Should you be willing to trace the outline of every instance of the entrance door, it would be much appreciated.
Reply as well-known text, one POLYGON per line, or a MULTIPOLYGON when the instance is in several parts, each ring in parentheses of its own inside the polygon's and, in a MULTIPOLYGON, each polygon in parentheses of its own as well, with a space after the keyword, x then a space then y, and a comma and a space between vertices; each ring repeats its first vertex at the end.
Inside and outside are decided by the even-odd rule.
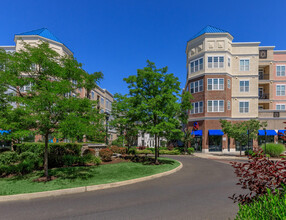
POLYGON ((191 146, 194 146, 195 151, 200 152, 202 151, 202 137, 200 136, 195 136, 191 144, 191 146))
POLYGON ((209 151, 212 152, 218 151, 222 151, 222 136, 209 136, 209 151))

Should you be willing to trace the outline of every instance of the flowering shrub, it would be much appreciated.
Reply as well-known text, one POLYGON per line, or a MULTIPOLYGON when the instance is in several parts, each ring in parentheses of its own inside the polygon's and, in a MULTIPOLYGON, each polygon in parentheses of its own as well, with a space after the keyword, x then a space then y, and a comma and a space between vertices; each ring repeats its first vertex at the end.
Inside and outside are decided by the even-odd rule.
POLYGON ((107 149, 102 149, 99 151, 99 155, 103 161, 111 161, 111 160, 113 153, 111 150, 106 148, 107 149))
POLYGON ((120 149, 119 151, 119 147, 114 145, 115 146, 111 146, 110 149, 113 153, 119 153, 120 149))
POLYGON ((242 204, 247 204, 258 198, 260 196, 267 194, 267 189, 270 189, 271 193, 275 194, 276 190, 283 190, 283 184, 286 185, 286 161, 273 161, 268 159, 264 156, 262 151, 256 151, 254 157, 250 155, 250 159, 246 163, 232 162, 232 166, 235 168, 235 172, 239 180, 237 185, 241 185, 243 189, 247 189, 251 192, 244 195, 234 195, 230 198, 234 200, 234 202, 239 202, 242 204))
POLYGON ((127 152, 127 148, 123 147, 119 147, 119 153, 122 154, 126 154, 127 152))

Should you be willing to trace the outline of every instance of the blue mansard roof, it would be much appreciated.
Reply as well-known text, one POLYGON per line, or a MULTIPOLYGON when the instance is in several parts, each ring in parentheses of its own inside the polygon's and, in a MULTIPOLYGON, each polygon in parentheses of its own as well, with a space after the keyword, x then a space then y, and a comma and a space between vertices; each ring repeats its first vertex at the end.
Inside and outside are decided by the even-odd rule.
POLYGON ((46 28, 42 28, 40 29, 35 30, 22 33, 18 34, 14 34, 17 36, 18 35, 37 35, 51 40, 61 43, 63 43, 55 36, 46 28))
POLYGON ((226 31, 212 26, 208 25, 195 35, 188 41, 190 41, 206 33, 230 33, 226 31))

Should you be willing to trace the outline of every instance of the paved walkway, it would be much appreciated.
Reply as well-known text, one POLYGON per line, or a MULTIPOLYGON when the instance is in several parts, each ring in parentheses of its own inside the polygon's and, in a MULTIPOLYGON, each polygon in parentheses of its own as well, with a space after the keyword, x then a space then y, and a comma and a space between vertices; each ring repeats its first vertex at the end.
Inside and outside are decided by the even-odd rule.
POLYGON ((77 194, 14 202, 1 203, 0 206, 1 219, 30 219, 94 219, 98 220, 105 219, 118 219, 122 220, 129 219, 143 220, 148 219, 173 220, 187 219, 185 220, 208 219, 233 219, 238 209, 237 204, 234 204, 228 197, 235 193, 241 192, 240 187, 235 185, 237 180, 230 165, 211 160, 204 159, 191 156, 171 156, 181 161, 184 166, 180 171, 171 175, 148 181, 121 187, 77 194))

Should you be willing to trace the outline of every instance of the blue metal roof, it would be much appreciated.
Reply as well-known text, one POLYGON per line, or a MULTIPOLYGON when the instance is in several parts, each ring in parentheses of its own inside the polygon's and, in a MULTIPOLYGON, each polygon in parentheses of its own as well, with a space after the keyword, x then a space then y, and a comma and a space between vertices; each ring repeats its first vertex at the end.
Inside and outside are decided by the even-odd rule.
POLYGON ((212 136, 223 136, 224 134, 222 130, 209 130, 209 135, 212 136))
POLYGON ((196 131, 192 131, 191 134, 192 135, 198 136, 202 136, 202 130, 194 130, 196 131))
POLYGON ((61 43, 63 43, 55 36, 46 28, 42 28, 40 29, 35 30, 22 33, 18 34, 14 34, 17 36, 18 35, 37 35, 51 40, 61 43))
MULTIPOLYGON (((276 131, 274 130, 266 130, 266 136, 273 136, 277 135, 276 131)), ((261 136, 265 136, 265 131, 263 130, 258 130, 258 135, 261 136)))
POLYGON ((195 35, 188 41, 190 41, 206 33, 229 33, 226 31, 221 29, 208 25, 195 35))

